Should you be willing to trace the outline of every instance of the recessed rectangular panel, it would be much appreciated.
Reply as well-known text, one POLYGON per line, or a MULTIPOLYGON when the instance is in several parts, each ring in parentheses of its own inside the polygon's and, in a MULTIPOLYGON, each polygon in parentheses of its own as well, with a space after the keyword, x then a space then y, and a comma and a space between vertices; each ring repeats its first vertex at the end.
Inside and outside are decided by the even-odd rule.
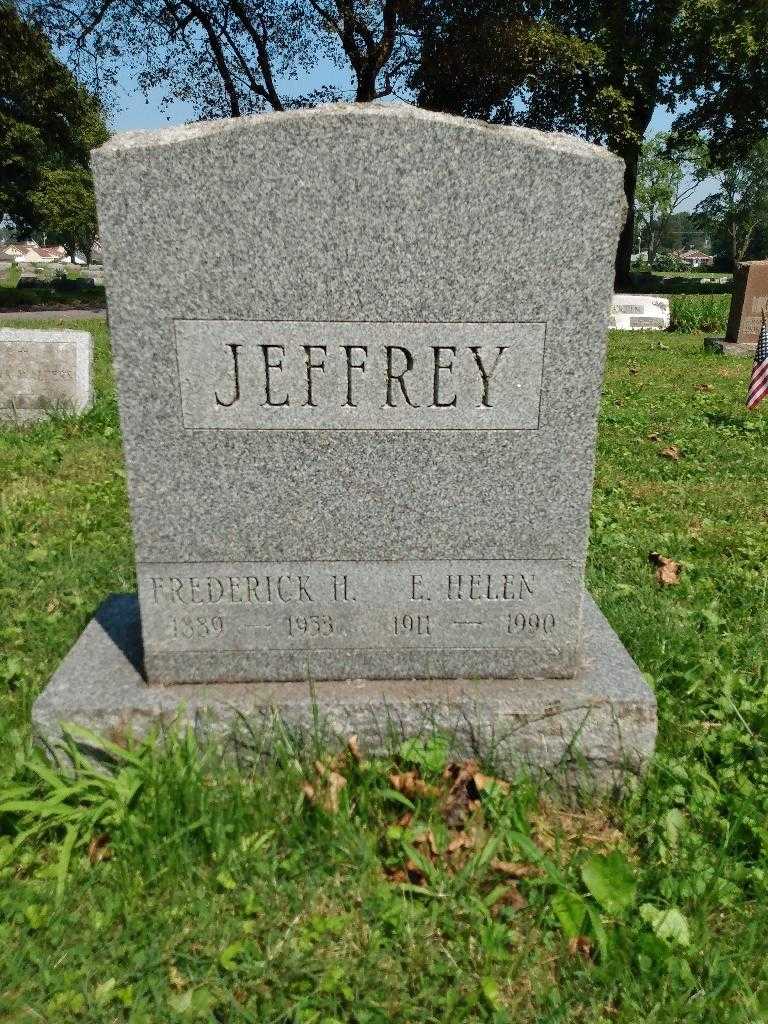
POLYGON ((143 608, 152 611, 144 616, 145 638, 155 653, 166 652, 431 650, 486 651, 526 648, 555 650, 574 635, 579 607, 571 566, 560 560, 405 560, 141 564, 139 568, 139 590, 143 608))
POLYGON ((244 430, 277 429, 387 430, 444 429, 537 429, 539 422, 545 331, 544 323, 420 323, 201 321, 177 320, 174 324, 184 426, 190 428, 244 430))

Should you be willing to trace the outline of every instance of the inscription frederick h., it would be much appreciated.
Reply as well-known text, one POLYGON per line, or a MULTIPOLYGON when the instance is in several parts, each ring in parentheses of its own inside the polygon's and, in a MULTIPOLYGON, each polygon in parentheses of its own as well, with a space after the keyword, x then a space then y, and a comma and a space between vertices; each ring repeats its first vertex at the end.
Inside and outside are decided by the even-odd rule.
POLYGON ((204 321, 176 321, 175 330, 184 425, 191 429, 534 429, 538 427, 545 326, 540 323, 348 323, 204 321))

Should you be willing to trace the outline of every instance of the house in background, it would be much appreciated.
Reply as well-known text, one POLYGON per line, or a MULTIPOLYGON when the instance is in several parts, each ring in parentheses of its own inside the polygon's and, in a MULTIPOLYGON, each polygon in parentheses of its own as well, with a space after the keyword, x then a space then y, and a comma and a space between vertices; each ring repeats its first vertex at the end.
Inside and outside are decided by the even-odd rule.
POLYGON ((691 269, 695 269, 701 267, 711 267, 714 263, 714 257, 711 255, 698 250, 689 249, 691 250, 681 251, 674 253, 678 259, 691 269))
POLYGON ((0 248, 0 261, 17 263, 22 265, 29 264, 49 264, 59 262, 69 262, 65 249, 62 245, 50 246, 40 246, 33 241, 9 243, 0 248))

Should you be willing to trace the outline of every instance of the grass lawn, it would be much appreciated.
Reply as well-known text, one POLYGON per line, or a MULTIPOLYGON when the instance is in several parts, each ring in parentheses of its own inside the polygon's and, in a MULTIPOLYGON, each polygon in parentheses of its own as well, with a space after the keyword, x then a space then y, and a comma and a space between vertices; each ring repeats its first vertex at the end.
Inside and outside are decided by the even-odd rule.
MULTIPOLYGON (((6 272, 0 271, 0 310, 11 311, 51 307, 96 308, 105 307, 106 303, 104 286, 100 285, 69 290, 56 289, 41 283, 39 287, 18 288, 17 283, 22 273, 20 266, 12 263, 6 272)), ((79 268, 66 269, 67 277, 70 281, 79 277, 79 268)), ((85 272, 87 277, 87 268, 82 268, 85 272)))
POLYGON ((95 334, 97 403, 85 417, 0 432, 0 832, 0 1022, 279 1022, 301 1024, 488 1021, 497 1024, 622 1024, 688 1022, 757 1024, 768 1020, 768 671, 766 667, 768 528, 765 482, 768 412, 743 409, 749 361, 704 355, 700 335, 637 333, 612 335, 600 427, 588 579, 591 591, 659 695, 659 750, 648 777, 620 799, 566 806, 522 779, 507 789, 469 765, 446 776, 440 738, 392 751, 392 759, 358 763, 354 750, 334 759, 283 734, 274 763, 234 772, 211 750, 201 756, 183 736, 163 752, 147 746, 121 757, 112 776, 65 784, 30 753, 30 705, 105 594, 134 587, 129 519, 106 329, 100 322, 71 322, 95 334), (647 557, 653 550, 683 564, 679 584, 661 588, 647 557))

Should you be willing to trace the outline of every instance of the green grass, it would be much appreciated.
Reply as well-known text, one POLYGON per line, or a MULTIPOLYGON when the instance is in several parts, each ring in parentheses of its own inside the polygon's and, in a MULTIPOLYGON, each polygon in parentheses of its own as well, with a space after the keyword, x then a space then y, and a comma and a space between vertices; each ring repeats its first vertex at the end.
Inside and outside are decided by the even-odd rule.
POLYGON ((674 294, 670 299, 671 327, 675 330, 685 332, 704 331, 725 333, 731 301, 730 294, 674 294))
POLYGON ((697 294, 706 295, 730 293, 732 289, 732 275, 703 268, 698 271, 672 272, 637 271, 632 274, 633 285, 630 291, 638 294, 649 293, 662 295, 667 294, 697 294), (701 283, 701 278, 713 278, 717 279, 707 283, 701 283))
MULTIPOLYGON (((104 307, 106 303, 105 290, 101 285, 80 289, 76 291, 60 291, 51 287, 18 288, 17 283, 22 273, 20 266, 12 263, 4 276, 0 276, 0 310, 14 311, 40 307, 77 307, 91 308, 104 307)), ((67 278, 75 278, 79 276, 79 270, 66 268, 67 278)))
POLYGON ((97 782, 83 772, 78 783, 37 774, 27 731, 31 703, 105 594, 134 586, 128 512, 105 327, 91 322, 96 341, 97 404, 86 416, 0 433, 0 738, 4 755, 0 776, 0 1021, 109 1022, 465 1022, 572 1024, 703 1022, 710 1024, 754 1024, 768 1020, 768 820, 767 521, 764 485, 768 416, 743 410, 749 362, 704 355, 699 335, 629 333, 612 335, 600 425, 588 577, 590 590, 657 691, 660 713, 659 750, 646 780, 619 800, 564 808, 521 779, 508 793, 491 784, 461 827, 472 847, 455 863, 445 849, 458 830, 447 825, 440 744, 392 751, 391 758, 362 764, 347 756, 331 767, 346 779, 335 814, 321 807, 330 766, 320 778, 312 764, 322 752, 283 734, 271 764, 244 762, 238 772, 181 736, 170 748, 141 747, 97 782), (390 772, 417 769, 439 791, 410 799, 394 792, 390 772), (647 559, 654 550, 683 564, 679 585, 661 588, 647 559), (495 861, 522 864, 514 888, 495 861), (39 834, 14 847, 19 830, 37 823, 39 834), (585 937, 569 947, 569 930, 585 937), (661 454, 674 445, 679 459, 661 454))

